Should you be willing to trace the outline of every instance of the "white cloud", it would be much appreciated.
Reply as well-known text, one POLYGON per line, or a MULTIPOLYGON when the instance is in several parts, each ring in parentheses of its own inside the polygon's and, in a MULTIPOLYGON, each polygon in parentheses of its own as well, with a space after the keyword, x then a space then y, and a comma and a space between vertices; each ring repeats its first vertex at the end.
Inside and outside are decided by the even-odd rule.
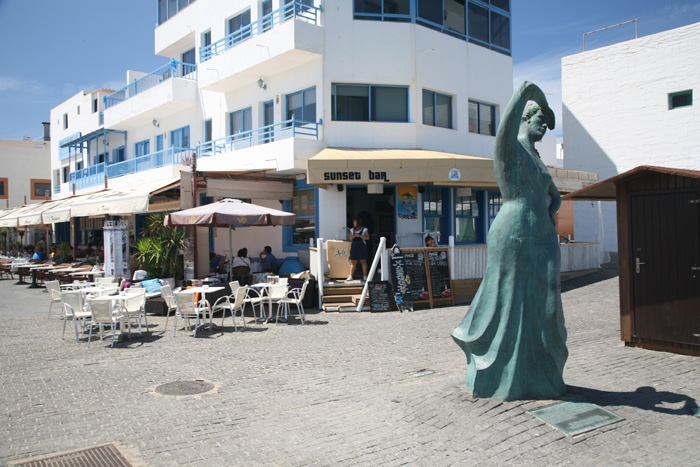
POLYGON ((34 80, 24 80, 17 77, 5 75, 0 75, 0 92, 20 92, 34 94, 45 94, 49 92, 49 90, 44 84, 34 80))

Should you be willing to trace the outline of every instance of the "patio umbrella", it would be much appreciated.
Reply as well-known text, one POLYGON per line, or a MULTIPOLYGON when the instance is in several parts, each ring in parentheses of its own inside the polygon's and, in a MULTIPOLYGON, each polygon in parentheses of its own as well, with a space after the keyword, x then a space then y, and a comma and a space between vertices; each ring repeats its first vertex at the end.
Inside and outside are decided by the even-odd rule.
MULTIPOLYGON (((165 226, 189 226, 212 227, 229 227, 229 250, 233 259, 231 231, 238 226, 290 226, 295 224, 295 215, 291 213, 243 202, 242 200, 226 198, 217 202, 171 213, 166 217, 164 222, 165 226)), ((231 277, 231 267, 229 267, 229 281, 231 277)))

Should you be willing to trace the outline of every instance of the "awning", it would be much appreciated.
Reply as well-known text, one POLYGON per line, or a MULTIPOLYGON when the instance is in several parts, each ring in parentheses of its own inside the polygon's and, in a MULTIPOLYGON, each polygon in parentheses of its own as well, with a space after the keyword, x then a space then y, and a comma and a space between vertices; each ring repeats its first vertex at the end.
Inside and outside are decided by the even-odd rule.
POLYGON ((308 160, 308 170, 307 179, 309 184, 323 187, 333 184, 431 184, 445 186, 497 186, 495 178, 492 159, 479 157, 416 149, 360 149, 326 148, 308 160))
POLYGON ((44 202, 26 205, 12 209, 1 218, 0 219, 0 227, 14 227, 34 225, 41 225, 41 213, 43 208, 47 205, 51 203, 51 201, 44 201, 44 202), (20 218, 27 216, 35 220, 34 215, 38 212, 39 216, 39 221, 35 223, 26 223, 20 224, 20 218))
POLYGON ((74 197, 57 200, 48 201, 39 204, 31 205, 34 209, 24 211, 18 215, 18 222, 20 227, 27 226, 47 225, 47 224, 43 219, 43 213, 52 208, 69 207, 74 200, 74 197))
POLYGON ((140 185, 121 188, 112 188, 81 196, 80 200, 71 204, 70 211, 70 217, 81 217, 107 215, 124 215, 147 212, 149 211, 149 203, 151 195, 179 185, 179 176, 158 182, 140 184, 140 185))
MULTIPOLYGON (((308 160, 308 170, 307 179, 309 184, 325 188, 333 184, 388 184, 392 185, 403 184, 497 188, 493 164, 493 159, 433 151, 414 149, 358 149, 326 148, 308 160)), ((598 175, 594 173, 548 167, 554 182, 561 193, 568 193, 598 181, 598 175)))
POLYGON ((563 200, 586 201, 616 201, 616 189, 618 184, 653 173, 661 173, 686 177, 700 179, 700 171, 684 169, 680 169, 652 166, 640 166, 628 171, 583 188, 563 196, 563 200))

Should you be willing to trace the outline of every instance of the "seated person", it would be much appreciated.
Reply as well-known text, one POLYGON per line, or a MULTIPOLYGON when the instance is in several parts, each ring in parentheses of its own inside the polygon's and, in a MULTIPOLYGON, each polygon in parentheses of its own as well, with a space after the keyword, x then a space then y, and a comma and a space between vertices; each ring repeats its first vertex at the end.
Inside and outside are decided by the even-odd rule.
POLYGON ((233 268, 240 267, 246 267, 251 268, 251 260, 247 256, 248 252, 246 247, 238 250, 237 255, 233 260, 232 266, 233 268))
POLYGON ((42 247, 39 247, 32 257, 32 259, 37 260, 44 261, 48 258, 42 247))
POLYGON ((261 251, 259 257, 261 264, 263 272, 274 272, 278 266, 278 261, 274 255, 272 254, 272 250, 270 246, 265 246, 262 252, 261 251))
POLYGON ((225 268, 226 257, 221 255, 215 254, 214 252, 210 252, 210 271, 219 274, 223 274, 227 272, 225 268))
POLYGON ((438 246, 432 236, 428 235, 425 239, 425 246, 428 247, 436 247, 438 246))

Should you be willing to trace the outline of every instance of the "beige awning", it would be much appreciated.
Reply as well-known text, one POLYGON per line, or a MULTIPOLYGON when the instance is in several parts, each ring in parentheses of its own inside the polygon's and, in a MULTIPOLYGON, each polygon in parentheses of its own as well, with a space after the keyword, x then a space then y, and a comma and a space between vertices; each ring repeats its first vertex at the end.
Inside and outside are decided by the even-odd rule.
MULTIPOLYGON (((323 187, 334 184, 391 184, 411 184, 449 186, 461 186, 487 188, 497 188, 493 164, 493 159, 449 153, 415 149, 357 149, 327 148, 308 160, 308 184, 323 187)), ((585 172, 548 167, 554 182, 560 192, 567 193, 591 184, 598 180, 597 174, 585 172)))
POLYGON ((0 227, 14 227, 40 225, 44 223, 41 220, 41 214, 44 209, 51 205, 52 201, 44 201, 44 202, 26 205, 12 209, 1 218, 0 219, 0 227), (21 219, 27 219, 29 222, 20 222, 21 219), (38 214, 38 222, 37 219, 37 212, 38 214))
POLYGON ((358 149, 326 148, 308 160, 308 174, 307 179, 309 184, 323 187, 333 184, 430 184, 445 186, 470 186, 497 187, 495 178, 492 159, 479 157, 416 149, 358 149))
POLYGON ((51 209, 69 206, 73 202, 74 197, 64 199, 47 201, 43 203, 35 205, 30 205, 33 209, 22 211, 24 212, 18 214, 18 222, 20 227, 25 226, 30 226, 45 225, 46 223, 43 219, 43 213, 51 209))
POLYGON ((70 217, 82 217, 108 215, 124 215, 149 212, 150 195, 179 185, 179 177, 156 182, 139 184, 139 185, 121 188, 112 188, 81 196, 81 199, 71 204, 70 209, 70 217))

